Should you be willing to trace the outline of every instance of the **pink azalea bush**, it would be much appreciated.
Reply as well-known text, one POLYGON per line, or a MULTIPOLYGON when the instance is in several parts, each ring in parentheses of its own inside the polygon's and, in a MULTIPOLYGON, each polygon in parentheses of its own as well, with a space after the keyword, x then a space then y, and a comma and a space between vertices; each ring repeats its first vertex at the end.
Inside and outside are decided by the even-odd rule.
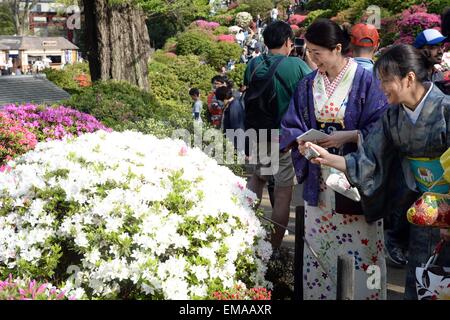
POLYGON ((30 281, 26 281, 14 279, 10 273, 8 280, 7 278, 4 282, 0 280, 0 300, 68 300, 66 299, 73 300, 75 299, 72 297, 67 297, 64 292, 46 283, 41 284, 34 280, 30 281))
POLYGON ((253 288, 247 289, 244 284, 238 284, 233 288, 229 290, 225 291, 217 291, 212 294, 212 300, 271 300, 271 291, 264 288, 253 288))
POLYGON ((77 136, 86 133, 91 133, 100 130, 109 130, 104 125, 91 115, 69 108, 62 106, 55 107, 41 106, 30 104, 24 105, 5 105, 2 111, 9 118, 20 122, 21 125, 35 133, 39 141, 47 141, 57 139, 61 139, 66 136, 70 137, 77 136))
POLYGON ((235 42, 235 38, 234 35, 223 35, 225 34, 217 36, 216 40, 220 42, 228 42, 233 43, 235 42))
POLYGON ((307 16, 303 15, 293 14, 295 15, 291 15, 288 21, 288 22, 291 26, 294 25, 299 25, 303 23, 306 20, 307 16))
POLYGON ((92 116, 79 111, 61 106, 55 108, 46 106, 39 106, 31 104, 24 105, 7 105, 2 108, 0 112, 0 171, 2 172, 8 169, 6 163, 15 157, 21 155, 34 148, 38 141, 45 141, 59 139, 66 137, 71 137, 100 130, 111 131, 92 116))
POLYGON ((14 157, 24 153, 34 148, 38 141, 37 140, 36 135, 22 125, 19 121, 9 118, 7 115, 0 113, 0 172, 2 172, 9 168, 5 164, 14 157))
POLYGON ((433 14, 428 13, 425 5, 415 5, 408 9, 404 10, 401 14, 399 19, 397 25, 399 32, 399 37, 396 41, 395 44, 403 43, 412 44, 415 38, 419 33, 425 29, 436 28, 440 28, 441 20, 439 15, 433 14))
POLYGON ((193 23, 198 27, 202 29, 214 30, 220 26, 220 24, 216 22, 211 22, 204 20, 197 20, 193 23))

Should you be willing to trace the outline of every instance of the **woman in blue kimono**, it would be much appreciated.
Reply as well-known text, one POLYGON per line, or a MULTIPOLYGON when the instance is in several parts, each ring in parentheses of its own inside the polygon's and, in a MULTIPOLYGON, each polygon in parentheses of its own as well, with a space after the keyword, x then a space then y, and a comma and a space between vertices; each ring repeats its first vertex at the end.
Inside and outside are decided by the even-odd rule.
POLYGON ((373 124, 382 116, 387 106, 387 101, 372 73, 359 66, 353 59, 346 57, 349 49, 350 38, 338 25, 327 19, 320 19, 313 23, 305 34, 307 50, 313 62, 318 65, 318 70, 305 77, 299 84, 293 96, 288 111, 281 122, 280 148, 283 150, 293 148, 292 157, 298 182, 304 184, 305 216, 305 237, 319 256, 322 266, 306 247, 304 251, 303 282, 304 299, 336 299, 336 284, 329 276, 336 280, 337 259, 339 255, 353 255, 355 259, 355 299, 386 299, 385 262, 383 251, 383 230, 382 221, 376 218, 371 224, 365 220, 360 204, 332 191, 325 183, 330 173, 329 168, 321 168, 308 162, 298 151, 296 138, 311 128, 318 129, 330 134, 330 138, 320 141, 320 145, 336 153, 346 154, 356 150, 358 133, 367 134, 373 124), (372 287, 367 285, 371 265, 376 265, 381 277, 379 285, 372 287))
MULTIPOLYGON (((390 106, 388 110, 365 139, 356 152, 341 156, 331 154, 325 149, 310 143, 302 144, 298 147, 302 155, 306 147, 312 147, 320 153, 319 157, 312 160, 313 163, 333 167, 345 173, 351 184, 357 187, 362 197, 362 204, 369 216, 376 210, 382 210, 385 203, 387 186, 390 182, 393 157, 400 156, 402 160, 402 170, 406 185, 410 191, 416 193, 416 198, 426 191, 445 193, 449 192, 449 184, 439 183, 433 187, 434 182, 442 176, 443 170, 439 161, 440 156, 450 147, 450 98, 444 94, 432 83, 426 82, 427 76, 426 64, 421 54, 409 45, 398 45, 388 50, 375 64, 375 69, 381 80, 382 88, 388 99, 390 106)), ((415 268, 426 262, 441 237, 450 240, 447 231, 430 228, 424 228, 410 225, 409 255, 405 294, 405 299, 417 299, 415 284, 415 268)), ((448 241, 436 264, 450 267, 450 246, 448 241)))

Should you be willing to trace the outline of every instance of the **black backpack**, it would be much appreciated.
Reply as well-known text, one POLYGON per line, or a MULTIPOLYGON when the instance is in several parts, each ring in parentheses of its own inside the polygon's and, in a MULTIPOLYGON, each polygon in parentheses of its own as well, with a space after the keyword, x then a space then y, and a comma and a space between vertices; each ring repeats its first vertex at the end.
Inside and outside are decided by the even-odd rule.
MULTIPOLYGON (((278 108, 274 83, 275 76, 282 85, 289 94, 290 91, 286 83, 276 72, 277 69, 280 64, 287 56, 278 57, 273 63, 266 74, 262 76, 257 76, 256 73, 257 69, 264 63, 269 65, 269 60, 263 55, 263 61, 257 66, 251 65, 253 68, 245 94, 243 98, 245 109, 245 130, 252 129, 258 130, 261 129, 278 129, 280 124, 281 120, 278 114, 278 108)), ((267 138, 271 138, 269 134, 267 138)))

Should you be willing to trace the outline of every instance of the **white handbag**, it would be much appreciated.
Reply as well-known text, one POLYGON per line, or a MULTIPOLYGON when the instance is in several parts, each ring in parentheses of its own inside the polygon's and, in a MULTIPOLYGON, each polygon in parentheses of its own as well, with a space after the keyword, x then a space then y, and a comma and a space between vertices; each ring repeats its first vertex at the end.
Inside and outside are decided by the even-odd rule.
POLYGON ((358 190, 350 184, 344 173, 331 167, 330 174, 326 181, 326 185, 330 187, 331 189, 356 202, 360 202, 361 198, 358 190))

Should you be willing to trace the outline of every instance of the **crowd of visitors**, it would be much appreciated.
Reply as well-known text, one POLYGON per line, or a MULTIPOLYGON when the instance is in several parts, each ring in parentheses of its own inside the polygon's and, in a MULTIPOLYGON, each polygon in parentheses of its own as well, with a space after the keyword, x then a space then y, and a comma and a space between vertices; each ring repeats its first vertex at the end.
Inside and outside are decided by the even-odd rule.
MULTIPOLYGON (((405 299, 417 299, 415 269, 426 262, 441 239, 445 240, 437 265, 450 267, 450 236, 448 229, 426 228, 410 224, 406 218, 406 211, 425 192, 437 192, 434 184, 444 172, 438 158, 450 147, 450 129, 449 71, 442 67, 448 46, 449 10, 443 14, 441 30, 427 29, 420 32, 412 45, 403 44, 390 46, 379 55, 381 39, 375 26, 362 22, 347 29, 328 19, 318 19, 309 26, 302 38, 296 38, 289 24, 279 19, 280 13, 276 7, 270 13, 270 22, 266 25, 258 14, 256 18, 256 33, 237 32, 236 41, 243 47, 240 62, 247 64, 240 91, 233 94, 233 85, 223 74, 212 78, 212 90, 207 99, 208 121, 225 134, 226 130, 279 129, 279 136, 258 134, 254 143, 258 151, 247 185, 261 200, 264 186, 272 181, 274 187, 272 220, 275 224, 271 239, 275 260, 288 224, 294 178, 303 186, 305 245, 303 271, 303 299, 336 299, 337 258, 343 254, 355 257, 355 299, 386 299, 386 259, 395 266, 407 268, 405 299), (336 190, 329 182, 332 176, 337 176, 356 189, 357 199, 336 190), (381 273, 380 285, 375 288, 367 287, 368 269, 375 265, 381 273), (309 142, 299 138, 313 128, 327 135, 309 142), (433 171, 431 182, 425 184, 417 169, 433 171)), ((198 94, 192 91, 194 118, 198 110, 198 94)), ((439 183, 439 192, 448 193, 449 184, 439 183)), ((245 144, 246 160, 252 160, 251 148, 245 144)), ((287 18, 295 12, 291 5, 286 12, 287 18)), ((233 140, 235 148, 239 149, 237 141, 233 140)), ((305 3, 296 1, 296 7, 305 3)))

